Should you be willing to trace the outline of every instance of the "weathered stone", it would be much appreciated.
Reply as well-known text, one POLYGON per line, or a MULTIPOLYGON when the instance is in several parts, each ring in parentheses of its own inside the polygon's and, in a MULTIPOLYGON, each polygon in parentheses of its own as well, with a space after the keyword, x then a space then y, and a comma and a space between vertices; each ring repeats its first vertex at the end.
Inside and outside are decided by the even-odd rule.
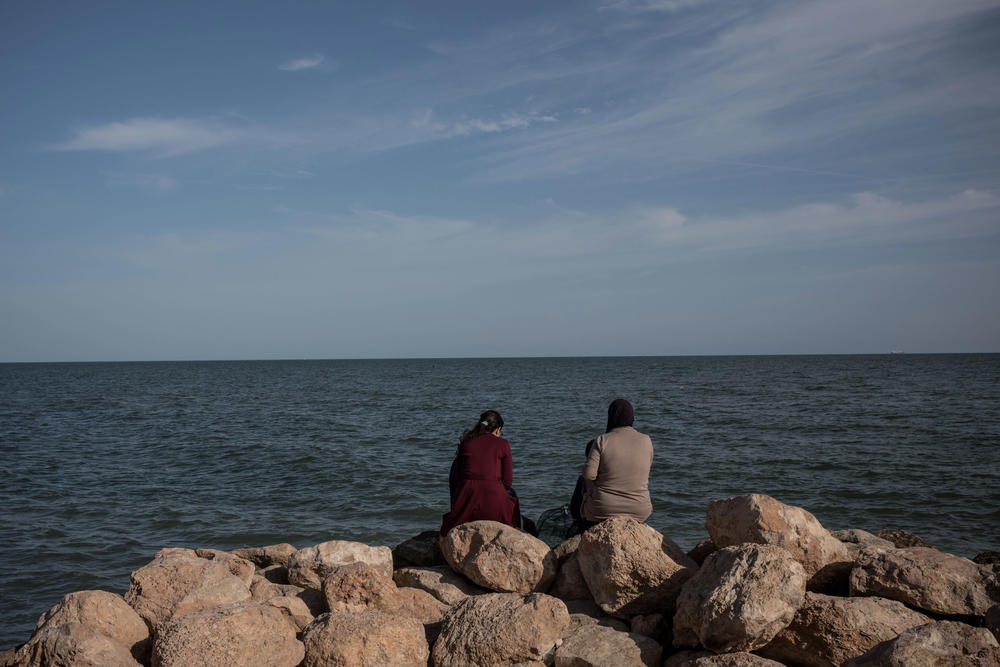
POLYGON ((592 600, 573 600, 564 602, 570 615, 570 623, 565 634, 567 635, 584 625, 597 624, 623 632, 630 632, 630 625, 625 621, 607 614, 592 600))
POLYGON ((662 639, 666 634, 669 627, 669 619, 662 614, 655 614, 641 615, 633 617, 630 621, 629 628, 630 632, 644 635, 653 638, 662 644, 662 639))
POLYGON ((714 543, 720 548, 746 543, 770 544, 784 548, 804 567, 807 575, 811 577, 822 568, 832 563, 850 560, 846 546, 829 533, 812 514, 801 508, 784 504, 769 496, 762 494, 750 494, 711 502, 707 511, 706 527, 714 543))
POLYGON ((982 565, 989 565, 995 570, 1000 568, 1000 552, 994 551, 987 551, 977 554, 972 560, 976 563, 982 565))
POLYGON ((128 647, 88 626, 76 621, 69 621, 61 624, 47 624, 35 633, 28 642, 17 651, 14 663, 20 667, 139 667, 140 663, 134 657, 128 647))
POLYGON ((877 536, 870 532, 858 529, 847 529, 843 530, 831 531, 831 535, 845 544, 850 549, 852 545, 859 549, 864 547, 895 548, 895 545, 890 541, 877 536))
POLYGON ((230 551, 231 553, 239 557, 244 558, 252 562, 258 567, 263 569, 274 566, 281 566, 287 568, 290 558, 297 550, 293 545, 286 543, 257 547, 241 548, 230 551))
POLYGON ((441 541, 441 547, 448 564, 457 572, 462 574, 478 585, 493 591, 526 593, 547 591, 555 576, 557 565, 556 557, 543 541, 508 525, 494 521, 474 521, 454 527, 441 541))
POLYGON ((445 616, 440 634, 433 648, 433 662, 436 667, 462 667, 482 665, 494 665, 533 661, 547 661, 569 624, 569 615, 564 603, 556 598, 542 594, 521 595, 513 593, 471 596, 456 604, 445 616))
POLYGON ((566 558, 559 568, 552 585, 548 593, 565 601, 581 599, 591 599, 592 595, 580 567, 578 553, 574 552, 566 558))
POLYGON ((624 618, 649 613, 673 613, 676 599, 681 587, 698 567, 674 542, 651 527, 630 517, 618 516, 604 521, 583 533, 578 553, 579 563, 582 573, 595 602, 607 613, 624 618))
POLYGON ((423 568, 400 568, 393 573, 393 579, 398 587, 410 587, 423 590, 433 595, 444 604, 453 605, 470 595, 480 595, 486 593, 486 589, 481 588, 470 582, 463 576, 454 572, 448 565, 423 568))
POLYGON ((276 584, 268 581, 257 575, 251 585, 251 596, 254 601, 262 602, 275 597, 282 597, 286 596, 298 598, 303 601, 314 617, 329 611, 325 597, 321 591, 304 588, 288 584, 276 584))
POLYGON ((440 547, 439 532, 435 530, 428 530, 421 533, 397 545, 392 551, 394 568, 398 569, 402 567, 428 567, 445 565, 446 561, 440 547))
POLYGON ((280 610, 293 622, 297 629, 301 631, 313 621, 315 620, 315 614, 311 611, 306 603, 299 597, 291 595, 271 597, 260 604, 274 607, 280 610))
POLYGON ((390 614, 375 609, 358 612, 337 611, 320 616, 302 632, 302 640, 305 647, 304 667, 354 667, 384 665, 423 667, 427 665, 429 650, 423 625, 416 620, 407 616, 390 614))
POLYGON ((709 555, 719 549, 709 537, 700 542, 692 549, 687 553, 688 557, 700 566, 709 555))
POLYGON ((906 631, 894 638, 879 644, 864 654, 845 662, 843 667, 932 667, 958 665, 965 667, 995 667, 1000 664, 1000 645, 986 628, 976 628, 958 622, 942 621, 919 626, 906 631))
POLYGON ((1000 642, 1000 605, 995 605, 988 610, 984 618, 984 625, 1000 642))
POLYGON ((581 628, 565 637, 561 646, 557 648, 554 658, 554 667, 659 667, 663 650, 659 643, 646 635, 622 632, 598 625, 594 625, 581 628))
POLYGON ((923 547, 910 547, 884 551, 863 550, 859 555, 850 577, 850 590, 852 595, 873 595, 898 600, 916 608, 943 615, 984 615, 990 607, 1000 602, 1000 578, 990 567, 974 563, 970 560, 923 547))
POLYGON ((97 590, 71 592, 38 619, 33 636, 46 627, 57 626, 72 622, 80 623, 128 648, 135 659, 141 662, 148 658, 150 647, 150 634, 146 623, 121 596, 109 592, 97 590))
POLYGON ((845 660, 863 653, 879 642, 889 639, 908 629, 928 622, 929 618, 895 601, 877 597, 855 598, 843 598, 806 592, 805 602, 799 609, 791 623, 766 646, 757 650, 759 654, 771 659, 791 664, 811 666, 838 666, 845 660))
POLYGON ((784 667, 783 663, 778 662, 747 652, 737 652, 718 655, 708 651, 695 651, 685 651, 675 654, 664 661, 663 667, 784 667))
POLYGON ((392 577, 392 557, 391 550, 384 546, 372 547, 362 543, 336 540, 326 542, 300 550, 289 556, 289 583, 296 585, 317 590, 321 590, 322 582, 336 567, 356 562, 367 563, 388 578, 392 577))
POLYGON ((703 646, 716 653, 754 650, 765 645, 790 623, 804 600, 806 581, 805 569, 785 550, 778 546, 754 544, 743 544, 721 549, 711 554, 684 586, 677 601, 677 610, 673 620, 674 644, 679 647, 703 646))
POLYGON ((247 581, 231 572, 229 564, 218 560, 210 560, 197 557, 194 551, 183 549, 164 549, 157 553, 152 562, 132 573, 130 587, 123 599, 152 627, 170 619, 212 607, 242 602, 250 599, 251 595, 247 581))
POLYGON ((876 536, 892 543, 896 548, 921 547, 933 549, 937 550, 937 547, 924 538, 909 531, 901 529, 883 529, 875 532, 876 536))
POLYGON ((196 549, 195 552, 198 557, 210 560, 214 560, 225 564, 229 567, 231 574, 240 578, 249 586, 256 571, 256 566, 250 561, 228 552, 211 549, 196 549))
POLYGON ((329 611, 360 611, 370 608, 387 610, 395 605, 396 586, 393 581, 365 562, 355 562, 333 568, 323 582, 322 589, 329 611))
POLYGON ((211 665, 295 667, 301 662, 304 654, 304 647, 296 638, 298 628, 283 609, 267 604, 251 603, 206 609, 174 618, 156 627, 152 658, 153 667, 189 667, 193 665, 211 665))
POLYGON ((257 574, 274 583, 285 585, 289 584, 288 577, 288 569, 286 566, 278 565, 273 565, 258 569, 257 574))

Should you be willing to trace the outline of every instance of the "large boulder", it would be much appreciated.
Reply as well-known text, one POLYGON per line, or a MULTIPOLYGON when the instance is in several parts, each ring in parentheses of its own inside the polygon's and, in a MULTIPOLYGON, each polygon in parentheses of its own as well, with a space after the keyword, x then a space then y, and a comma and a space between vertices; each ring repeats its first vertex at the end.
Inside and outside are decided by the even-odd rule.
POLYGON ((582 535, 577 535, 566 540, 552 550, 557 559, 558 571, 548 593, 565 601, 580 600, 588 600, 592 597, 579 565, 578 550, 582 535))
POLYGON ((870 532, 859 529, 846 529, 844 530, 831 531, 831 535, 845 544, 852 555, 862 548, 867 548, 875 547, 885 549, 889 549, 896 548, 893 542, 877 536, 870 532))
POLYGON ((659 667, 663 651, 659 643, 647 636, 619 631, 599 625, 588 625, 581 628, 565 637, 561 646, 557 648, 554 658, 554 667, 659 667))
POLYGON ((987 629, 973 627, 957 622, 942 621, 930 623, 913 628, 892 639, 879 644, 864 654, 843 663, 845 667, 934 667, 948 665, 968 667, 995 667, 1000 664, 1000 645, 987 629))
POLYGON ((663 667, 785 667, 783 664, 748 652, 737 652, 722 654, 717 654, 707 651, 686 650, 675 654, 664 660, 663 667))
POLYGON ((205 609, 178 617, 157 626, 153 645, 152 664, 156 667, 188 667, 196 665, 223 665, 252 667, 262 665, 277 667, 294 667, 302 661, 305 649, 297 637, 298 627, 284 610, 274 605, 251 603, 205 609))
POLYGON ((784 549, 773 545, 744 544, 721 549, 709 555, 701 567, 685 584, 677 601, 677 610, 673 620, 674 645, 680 647, 695 647, 700 645, 717 653, 754 650, 765 645, 790 623, 804 600, 806 589, 806 575, 803 567, 784 549))
POLYGON ((515 592, 523 594, 546 591, 555 577, 557 566, 557 559, 546 543, 515 528, 499 522, 481 520, 458 525, 441 539, 441 546, 446 560, 453 570, 462 574, 480 586, 497 592, 515 592))
POLYGON ((288 584, 277 584, 269 581, 258 575, 254 579, 250 587, 252 600, 262 602, 275 597, 294 597, 300 599, 307 607, 312 615, 316 616, 329 611, 325 597, 321 591, 304 588, 288 584))
POLYGON ((894 599, 916 608, 943 615, 984 615, 990 607, 1000 602, 1000 576, 988 566, 976 564, 970 560, 923 547, 910 547, 893 550, 864 550, 859 554, 850 576, 850 590, 852 595, 864 596, 871 595, 894 599))
POLYGON ((329 611, 360 611, 370 608, 385 610, 396 606, 396 586, 391 578, 386 577, 370 565, 362 562, 353 562, 333 569, 323 582, 322 589, 329 611))
POLYGON ((101 633, 89 626, 76 621, 69 621, 61 624, 47 624, 33 634, 30 640, 16 651, 14 664, 20 667, 50 667, 61 666, 86 667, 139 667, 140 663, 133 656, 129 647, 101 633))
POLYGON ((929 618, 895 601, 876 597, 860 598, 844 598, 806 592, 804 603, 799 609, 791 623, 766 646, 757 650, 759 654, 771 659, 790 664, 827 667, 838 666, 845 660, 863 653, 879 642, 889 639, 911 628, 928 622, 929 618))
POLYGON ((228 552, 212 549, 196 549, 195 553, 199 558, 203 558, 209 560, 216 560, 226 564, 229 568, 232 574, 244 580, 248 587, 257 569, 254 563, 246 559, 228 552))
POLYGON ((984 626, 1000 641, 1000 605, 995 605, 988 610, 984 618, 984 626))
POLYGON ((424 627, 420 622, 408 616, 391 614, 377 610, 368 610, 360 612, 336 611, 320 616, 302 632, 302 641, 305 647, 304 667, 354 667, 382 665, 397 665, 403 667, 426 667, 429 653, 424 627))
POLYGON ((300 550, 289 556, 288 567, 288 577, 291 584, 320 591, 324 579, 337 567, 356 562, 367 563, 388 578, 392 578, 393 566, 391 549, 384 546, 373 547, 362 543, 347 541, 333 540, 300 550))
POLYGON ((649 613, 673 613, 676 600, 681 588, 697 568, 696 564, 670 539, 649 526, 630 517, 618 516, 602 522, 586 531, 581 538, 578 555, 580 569, 595 602, 607 613, 624 618, 649 613))
POLYGON ((397 545, 392 551, 394 568, 398 569, 402 567, 431 567, 447 564, 440 546, 439 534, 438 530, 421 531, 421 533, 397 545))
POLYGON ((831 564, 850 560, 846 546, 830 534, 811 513, 801 508, 784 504, 769 496, 762 494, 750 494, 710 502, 707 511, 706 527, 714 544, 720 548, 746 543, 769 544, 785 548, 804 568, 810 578, 823 568, 831 564))
POLYGON ((470 595, 486 594, 487 590, 471 583, 463 576, 454 572, 448 565, 430 567, 412 567, 400 568, 393 573, 393 579, 398 587, 411 587, 426 591, 445 604, 453 605, 470 595))
POLYGON ((922 537, 904 529, 883 529, 876 532, 875 535, 880 538, 889 541, 897 548, 920 547, 938 549, 934 544, 922 537))
POLYGON ((246 601, 251 598, 248 580, 231 572, 230 563, 222 560, 199 558, 194 551, 183 549, 164 549, 157 553, 152 562, 131 573, 131 585, 124 597, 125 601, 152 627, 176 617, 213 607, 246 601))
POLYGON ((495 665, 534 661, 547 661, 569 625, 569 614, 564 603, 556 598, 543 594, 522 595, 513 593, 497 593, 469 597, 456 604, 445 616, 440 634, 432 649, 433 664, 437 667, 469 667, 481 665, 495 665))
POLYGON ((257 567, 262 569, 275 566, 281 566, 287 568, 290 558, 297 550, 293 545, 286 543, 280 543, 280 544, 257 547, 240 548, 230 551, 234 555, 246 559, 254 563, 257 567))
POLYGON ((148 656, 150 647, 150 632, 145 622, 121 596, 109 592, 97 590, 89 590, 70 593, 63 597, 61 601, 44 613, 38 620, 33 636, 46 628, 74 622, 87 626, 95 632, 115 641, 129 649, 132 655, 140 662, 145 661, 148 656))

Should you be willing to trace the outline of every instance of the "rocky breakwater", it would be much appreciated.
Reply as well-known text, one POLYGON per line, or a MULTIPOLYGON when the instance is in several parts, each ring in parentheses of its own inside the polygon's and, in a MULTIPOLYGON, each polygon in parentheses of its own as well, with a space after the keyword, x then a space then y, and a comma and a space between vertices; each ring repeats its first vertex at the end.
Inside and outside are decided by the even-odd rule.
POLYGON ((755 493, 710 503, 707 513, 708 538, 688 553, 647 525, 625 518, 613 518, 551 549, 540 540, 500 523, 479 521, 458 526, 443 538, 428 530, 394 548, 335 540, 301 549, 285 544, 232 551, 165 549, 133 574, 124 596, 97 590, 72 593, 43 615, 26 644, 3 654, 0 665, 236 665, 305 667, 365 665, 542 665, 569 666, 964 665, 1000 666, 1000 567, 943 553, 905 533, 883 533, 884 539, 857 529, 830 533, 807 511, 755 493))

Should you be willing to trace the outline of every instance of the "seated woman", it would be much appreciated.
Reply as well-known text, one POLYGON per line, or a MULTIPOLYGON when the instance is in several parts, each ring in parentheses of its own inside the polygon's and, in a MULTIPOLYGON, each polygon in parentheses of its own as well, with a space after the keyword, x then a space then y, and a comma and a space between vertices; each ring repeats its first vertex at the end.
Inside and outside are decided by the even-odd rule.
POLYGON ((648 488, 648 480, 653 454, 651 439, 633 428, 634 414, 631 404, 623 399, 617 399, 609 405, 606 432, 595 439, 590 446, 582 476, 589 483, 583 495, 580 511, 582 517, 581 528, 585 529, 613 516, 620 515, 630 516, 642 522, 650 516, 652 509, 648 488))
POLYGON ((519 528, 520 512, 517 497, 510 492, 513 482, 511 449, 508 441, 501 437, 503 421, 499 413, 491 409, 482 414, 474 427, 463 434, 449 478, 451 493, 451 511, 443 516, 440 534, 445 535, 455 526, 475 520, 493 520, 519 528))

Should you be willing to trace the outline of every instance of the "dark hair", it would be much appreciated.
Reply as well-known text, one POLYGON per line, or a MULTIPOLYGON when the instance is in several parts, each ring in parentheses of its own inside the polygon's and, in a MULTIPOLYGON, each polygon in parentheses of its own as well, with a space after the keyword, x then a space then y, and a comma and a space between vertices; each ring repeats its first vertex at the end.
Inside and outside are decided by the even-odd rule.
POLYGON ((477 423, 473 428, 464 432, 460 442, 465 442, 469 440, 485 433, 491 433, 495 430, 503 427, 504 423, 500 414, 493 410, 487 410, 481 414, 477 423))

